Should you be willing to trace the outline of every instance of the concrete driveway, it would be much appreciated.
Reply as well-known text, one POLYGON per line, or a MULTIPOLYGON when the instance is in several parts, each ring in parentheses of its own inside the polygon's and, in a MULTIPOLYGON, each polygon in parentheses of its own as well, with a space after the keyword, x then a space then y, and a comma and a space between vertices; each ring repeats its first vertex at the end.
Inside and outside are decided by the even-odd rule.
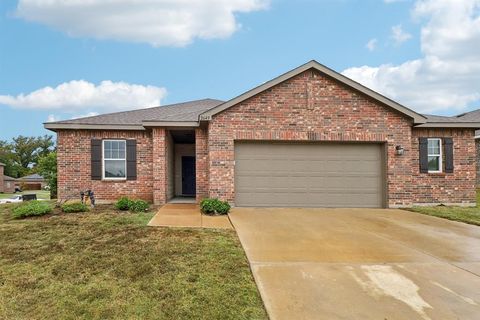
POLYGON ((282 209, 234 208, 230 216, 251 264, 253 273, 268 312, 272 319, 442 319, 480 319, 480 227, 440 219, 401 210, 367 209, 282 209))

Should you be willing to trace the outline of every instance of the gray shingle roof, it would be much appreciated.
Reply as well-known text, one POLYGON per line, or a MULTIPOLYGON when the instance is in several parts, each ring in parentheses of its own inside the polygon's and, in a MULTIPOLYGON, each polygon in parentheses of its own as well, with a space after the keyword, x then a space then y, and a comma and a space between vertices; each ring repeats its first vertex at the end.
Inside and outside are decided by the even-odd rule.
POLYGON ((480 109, 478 109, 476 110, 462 114, 457 116, 458 118, 464 120, 462 121, 480 122, 480 109))
POLYGON ((5 181, 15 181, 16 179, 12 177, 5 175, 3 176, 4 180, 5 181))
POLYGON ((44 179, 44 177, 38 174, 32 174, 30 175, 25 176, 23 177, 17 179, 19 180, 28 180, 43 181, 44 179))
MULTIPOLYGON (((427 123, 431 122, 450 123, 460 123, 469 122, 468 120, 461 118, 457 116, 446 116, 428 115, 424 114, 424 115, 427 119, 427 123)), ((471 122, 475 122, 477 121, 473 121, 471 122)))
POLYGON ((198 121, 198 116, 202 113, 215 107, 223 103, 223 101, 214 99, 204 99, 162 106, 106 114, 82 118, 53 122, 48 122, 51 124, 81 124, 104 125, 142 125, 142 121, 198 121))

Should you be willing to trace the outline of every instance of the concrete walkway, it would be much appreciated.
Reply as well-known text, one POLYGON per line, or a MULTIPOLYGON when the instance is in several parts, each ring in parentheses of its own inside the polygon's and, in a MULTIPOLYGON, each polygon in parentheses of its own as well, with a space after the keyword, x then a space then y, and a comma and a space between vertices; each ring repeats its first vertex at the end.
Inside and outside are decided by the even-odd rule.
POLYGON ((234 208, 230 216, 250 262, 255 279, 271 319, 426 319, 480 319, 480 227, 460 223, 401 210, 367 209, 274 209, 234 208))
POLYGON ((148 224, 150 226, 179 227, 204 228, 223 229, 233 229, 228 217, 229 216, 212 216, 202 215, 199 208, 196 204, 190 204, 170 203, 161 207, 148 224))

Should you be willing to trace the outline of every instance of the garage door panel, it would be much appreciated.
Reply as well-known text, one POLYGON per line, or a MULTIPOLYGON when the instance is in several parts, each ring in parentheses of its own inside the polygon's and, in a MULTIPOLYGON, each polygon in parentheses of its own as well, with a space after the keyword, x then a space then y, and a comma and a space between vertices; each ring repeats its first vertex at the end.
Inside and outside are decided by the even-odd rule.
POLYGON ((273 207, 318 207, 318 202, 322 203, 321 207, 371 207, 371 202, 375 203, 379 200, 377 194, 349 194, 350 199, 355 202, 355 206, 346 205, 344 201, 345 194, 338 193, 334 194, 326 194, 316 195, 312 194, 307 196, 301 193, 277 193, 273 195, 266 193, 245 193, 238 196, 237 201, 244 202, 248 202, 252 201, 256 203, 260 203, 264 206, 273 207))
POLYGON ((383 183, 382 168, 383 162, 381 145, 375 144, 299 144, 235 143, 235 189, 236 197, 235 202, 237 206, 286 206, 309 207, 381 207, 383 203, 383 183))

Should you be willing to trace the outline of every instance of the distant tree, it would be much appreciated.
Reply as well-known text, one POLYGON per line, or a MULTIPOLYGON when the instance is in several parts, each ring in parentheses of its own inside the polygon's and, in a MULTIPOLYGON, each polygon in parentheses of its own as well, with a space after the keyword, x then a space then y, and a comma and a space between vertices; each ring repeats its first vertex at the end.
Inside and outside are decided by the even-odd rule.
POLYGON ((5 163, 5 174, 17 178, 36 171, 36 166, 40 157, 45 156, 54 151, 54 142, 52 136, 26 137, 21 135, 12 139, 12 142, 0 141, 0 162, 5 163))
POLYGON ((39 174, 43 176, 47 182, 50 189, 50 194, 52 199, 57 199, 57 156, 56 152, 52 152, 40 157, 38 161, 37 169, 39 174))
POLYGON ((4 173, 4 174, 15 178, 19 177, 20 173, 23 169, 16 163, 15 159, 15 155, 12 150, 12 144, 6 141, 0 140, 0 162, 5 164, 4 173))

